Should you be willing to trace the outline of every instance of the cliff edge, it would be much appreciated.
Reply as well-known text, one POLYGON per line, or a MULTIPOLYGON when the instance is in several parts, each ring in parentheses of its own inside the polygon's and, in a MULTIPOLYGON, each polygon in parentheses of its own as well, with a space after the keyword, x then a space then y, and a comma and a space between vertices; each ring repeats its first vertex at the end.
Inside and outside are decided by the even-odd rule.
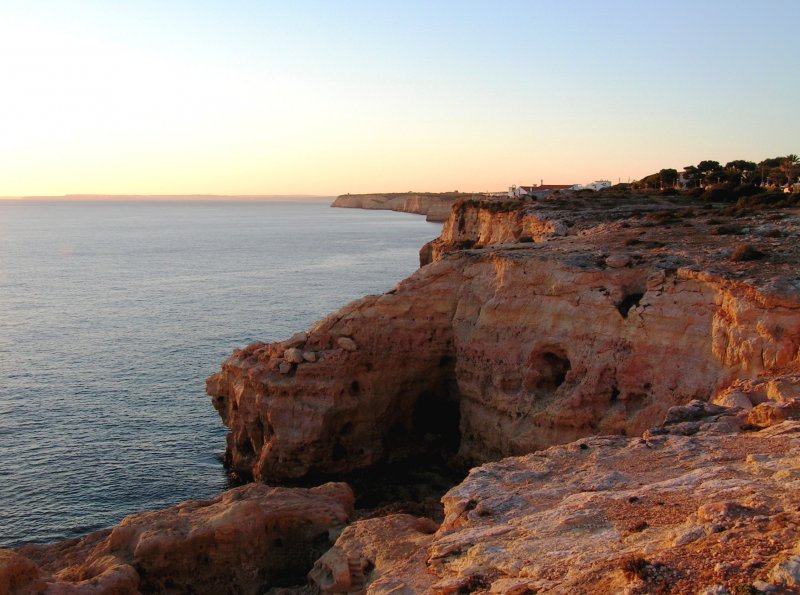
POLYGON ((456 205, 438 240, 422 252, 427 265, 386 294, 357 300, 289 340, 271 344, 254 344, 235 352, 206 386, 229 432, 225 463, 240 476, 273 481, 341 474, 398 458, 431 445, 451 453, 454 464, 474 465, 600 434, 635 436, 660 421, 670 408, 696 399, 748 407, 793 396, 800 366, 800 282, 796 276, 797 246, 798 219, 795 214, 754 212, 733 215, 684 199, 609 200, 573 198, 530 203, 465 201, 456 205))
POLYGON ((273 488, 257 483, 229 490, 217 498, 130 517, 114 528, 65 542, 0 551, 0 593, 248 593, 495 594, 678 593, 711 595, 800 592, 800 227, 800 212, 790 206, 708 204, 686 197, 597 195, 533 201, 461 201, 455 204, 440 237, 420 250, 421 269, 385 294, 359 299, 283 342, 254 344, 236 351, 206 383, 214 406, 229 429, 225 463, 239 478, 307 485, 344 477, 353 484, 327 483, 315 488, 273 488), (428 502, 364 501, 363 485, 382 483, 405 464, 433 481, 433 461, 470 474, 449 483, 438 510, 428 502))

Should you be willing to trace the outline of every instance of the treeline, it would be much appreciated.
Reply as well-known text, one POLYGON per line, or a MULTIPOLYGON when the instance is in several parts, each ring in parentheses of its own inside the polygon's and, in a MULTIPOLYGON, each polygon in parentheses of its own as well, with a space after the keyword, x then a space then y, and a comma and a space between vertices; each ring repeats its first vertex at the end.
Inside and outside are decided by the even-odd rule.
POLYGON ((682 173, 675 169, 663 169, 658 172, 645 177, 633 184, 634 188, 651 189, 676 188, 686 189, 723 184, 751 185, 784 187, 797 183, 800 172, 800 159, 797 155, 791 154, 785 156, 765 159, 759 163, 745 160, 734 160, 723 165, 713 160, 704 160, 695 165, 684 166, 682 173))

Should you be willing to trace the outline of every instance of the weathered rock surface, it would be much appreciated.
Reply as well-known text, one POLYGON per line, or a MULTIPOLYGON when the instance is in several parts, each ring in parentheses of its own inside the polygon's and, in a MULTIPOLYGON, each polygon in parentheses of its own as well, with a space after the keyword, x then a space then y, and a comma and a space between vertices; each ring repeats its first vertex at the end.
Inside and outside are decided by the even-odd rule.
POLYGON ((180 593, 217 594, 262 593, 268 588, 300 581, 316 559, 330 547, 330 533, 345 525, 353 514, 353 494, 346 484, 329 483, 312 489, 276 488, 255 484, 229 490, 213 500, 186 502, 165 510, 138 514, 126 518, 116 527, 91 534, 85 537, 48 545, 29 545, 14 551, 0 549, 0 593, 95 594, 180 593))
POLYGON ((479 463, 600 434, 638 435, 663 417, 669 408, 696 399, 753 406, 750 422, 755 427, 783 419, 794 409, 800 370, 800 285, 797 243, 783 240, 798 233, 798 216, 784 213, 765 226, 762 214, 736 218, 739 235, 715 233, 723 216, 710 209, 658 199, 608 203, 575 198, 527 203, 460 203, 445 226, 433 261, 385 295, 365 297, 317 323, 294 348, 315 351, 318 360, 288 365, 282 357, 289 343, 254 344, 236 352, 207 383, 207 390, 229 430, 227 464, 242 477, 277 479, 343 472, 369 466, 438 435, 458 453, 460 461, 479 463), (745 240, 771 256, 766 260, 734 263, 727 256, 745 240), (764 401, 783 405, 758 409, 764 401))
POLYGON ((459 200, 471 195, 463 194, 455 193, 398 193, 376 194, 350 194, 338 196, 331 206, 345 208, 357 208, 375 210, 389 210, 426 215, 427 221, 441 222, 448 219, 453 205, 459 200))
POLYGON ((365 587, 366 593, 561 593, 755 593, 753 585, 779 592, 797 592, 800 577, 800 421, 787 421, 758 432, 739 432, 723 419, 743 416, 742 410, 704 409, 702 403, 673 413, 671 427, 706 420, 706 427, 693 437, 658 429, 647 439, 618 436, 593 437, 520 457, 510 458, 473 469, 468 478, 444 497, 446 518, 435 532, 427 521, 400 514, 351 524, 341 535, 334 548, 318 560, 309 578, 323 593, 348 593, 365 587))
POLYGON ((427 265, 387 294, 359 299, 284 342, 251 345, 236 352, 206 384, 213 403, 230 429, 225 463, 240 476, 259 479, 318 478, 400 460, 417 461, 430 452, 449 451, 452 462, 484 463, 444 496, 444 522, 389 512, 414 508, 386 506, 343 528, 354 515, 352 490, 340 482, 308 490, 249 485, 217 497, 126 518, 118 527, 61 543, 0 551, 0 593, 356 593, 707 593, 800 592, 800 249, 797 213, 739 213, 735 219, 706 206, 660 198, 637 203, 576 198, 524 203, 460 203, 438 239, 422 252, 427 265), (761 257, 755 262, 729 258, 745 241, 761 257))

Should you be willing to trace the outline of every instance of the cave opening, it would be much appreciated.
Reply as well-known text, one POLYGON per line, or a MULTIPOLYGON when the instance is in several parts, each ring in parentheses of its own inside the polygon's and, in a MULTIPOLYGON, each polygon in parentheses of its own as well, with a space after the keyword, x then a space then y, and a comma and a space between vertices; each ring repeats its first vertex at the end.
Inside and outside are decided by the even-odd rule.
POLYGON ((401 392, 392 412, 394 419, 388 423, 383 435, 384 460, 371 467, 349 474, 346 480, 353 487, 356 498, 356 507, 374 510, 389 506, 395 511, 440 518, 441 512, 440 498, 445 492, 464 478, 468 470, 457 458, 461 440, 461 397, 455 377, 455 358, 445 354, 430 371, 425 383, 401 392))
POLYGON ((350 484, 356 497, 356 508, 378 511, 390 508, 392 512, 404 512, 441 520, 442 512, 440 498, 450 488, 463 480, 468 470, 458 459, 457 455, 461 440, 460 421, 460 406, 458 395, 442 386, 436 386, 419 394, 410 410, 391 424, 384 434, 385 460, 369 468, 349 473, 344 479, 350 484))
POLYGON ((458 399, 454 399, 449 392, 437 390, 425 390, 413 401, 413 405, 390 426, 384 435, 384 447, 389 460, 399 460, 423 454, 430 456, 438 455, 449 456, 455 455, 459 449, 461 437, 460 428, 460 408, 458 399))
POLYGON ((524 379, 525 389, 530 392, 539 393, 554 393, 566 380, 567 375, 571 368, 571 363, 565 352, 558 347, 536 348, 530 355, 524 379))
POLYGON ((617 304, 617 308, 623 318, 627 318, 631 308, 639 304, 644 295, 643 293, 636 292, 626 294, 621 301, 617 304))
POLYGON ((416 441, 422 441, 446 452, 454 453, 458 451, 461 436, 460 431, 460 410, 458 401, 451 400, 428 393, 423 393, 417 401, 415 405, 412 417, 412 438, 416 441))

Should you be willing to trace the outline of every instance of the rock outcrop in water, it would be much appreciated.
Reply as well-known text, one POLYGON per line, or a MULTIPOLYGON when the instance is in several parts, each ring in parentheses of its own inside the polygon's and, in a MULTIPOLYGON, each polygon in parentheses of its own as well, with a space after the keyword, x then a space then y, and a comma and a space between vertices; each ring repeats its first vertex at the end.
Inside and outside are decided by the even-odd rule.
POLYGON ((315 560, 330 547, 330 533, 344 526, 353 514, 353 494, 347 485, 331 483, 311 489, 271 488, 262 484, 253 484, 230 490, 212 500, 186 502, 165 510, 138 514, 128 517, 117 527, 51 545, 29 545, 14 551, 0 549, 0 593, 95 594, 131 595, 140 593, 259 594, 271 587, 298 583, 315 560))
POLYGON ((410 193, 358 194, 349 194, 338 196, 330 206, 344 208, 356 208, 372 210, 388 210, 425 215, 428 221, 438 222, 445 221, 449 216, 454 203, 472 195, 455 192, 449 193, 410 193))

